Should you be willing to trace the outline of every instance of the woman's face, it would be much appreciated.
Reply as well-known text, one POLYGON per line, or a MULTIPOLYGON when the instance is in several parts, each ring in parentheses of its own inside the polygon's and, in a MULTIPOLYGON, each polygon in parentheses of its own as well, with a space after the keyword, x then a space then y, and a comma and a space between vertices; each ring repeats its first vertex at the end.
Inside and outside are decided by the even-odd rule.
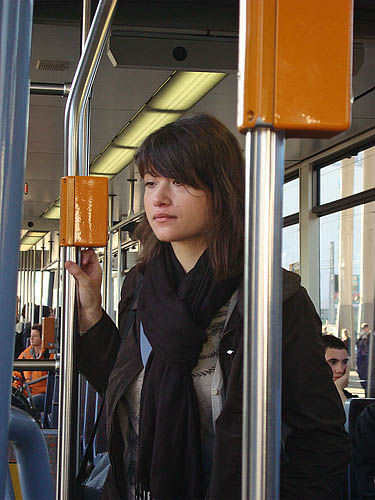
POLYGON ((173 179, 160 176, 153 176, 147 173, 144 177, 145 190, 144 197, 144 203, 147 219, 155 235, 160 241, 169 242, 184 242, 195 245, 204 242, 204 233, 209 222, 210 202, 208 194, 203 190, 179 183, 173 179))

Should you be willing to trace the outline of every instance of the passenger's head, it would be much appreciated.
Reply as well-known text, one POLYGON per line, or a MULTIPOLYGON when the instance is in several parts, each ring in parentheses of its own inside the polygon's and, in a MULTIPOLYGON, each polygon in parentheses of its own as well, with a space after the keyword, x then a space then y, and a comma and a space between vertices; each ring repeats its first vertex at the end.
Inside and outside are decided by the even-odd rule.
POLYGON ((345 340, 347 340, 349 337, 349 330, 345 328, 344 327, 341 331, 341 337, 345 340))
POLYGON ((343 341, 333 335, 323 335, 322 337, 323 343, 325 347, 325 358, 327 362, 330 366, 332 370, 333 374, 333 379, 336 380, 344 375, 346 371, 349 359, 349 355, 345 345, 343 341))
POLYGON ((42 325, 40 324, 34 324, 31 328, 30 341, 30 345, 34 347, 38 347, 41 345, 42 341, 42 325))
MULTIPOLYGON (((210 263, 216 278, 223 279, 240 273, 243 266, 244 196, 244 162, 238 141, 230 131, 214 117, 204 114, 179 120, 160 129, 146 138, 136 153, 135 161, 143 178, 148 175, 172 179, 197 198, 198 203, 203 202, 199 192, 203 191, 207 196, 208 201, 205 220, 204 233, 210 263)), ((144 246, 140 266, 145 266, 158 251, 160 243, 146 218, 137 232, 144 246)))
POLYGON ((368 323, 362 323, 361 325, 361 329, 362 329, 364 333, 368 333, 369 331, 369 327, 368 323))

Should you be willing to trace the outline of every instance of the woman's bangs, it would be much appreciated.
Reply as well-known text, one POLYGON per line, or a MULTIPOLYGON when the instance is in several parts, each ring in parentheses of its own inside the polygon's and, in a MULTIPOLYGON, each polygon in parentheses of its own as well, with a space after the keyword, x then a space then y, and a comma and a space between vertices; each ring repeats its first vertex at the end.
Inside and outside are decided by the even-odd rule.
POLYGON ((157 149, 154 144, 153 147, 144 148, 136 158, 136 162, 142 177, 143 177, 147 174, 154 176, 160 176, 173 179, 183 184, 188 184, 196 188, 202 188, 204 184, 197 179, 194 169, 189 165, 185 165, 184 158, 178 158, 176 153, 173 148, 169 148, 164 145, 158 145, 157 149))

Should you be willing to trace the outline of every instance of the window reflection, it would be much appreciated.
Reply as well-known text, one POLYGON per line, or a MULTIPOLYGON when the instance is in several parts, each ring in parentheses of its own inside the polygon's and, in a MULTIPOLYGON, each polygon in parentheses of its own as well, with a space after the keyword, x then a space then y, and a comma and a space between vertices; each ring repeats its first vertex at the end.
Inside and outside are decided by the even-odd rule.
POLYGON ((283 228, 282 233, 282 267, 288 270, 294 271, 299 274, 300 270, 299 259, 299 224, 296 224, 283 228))

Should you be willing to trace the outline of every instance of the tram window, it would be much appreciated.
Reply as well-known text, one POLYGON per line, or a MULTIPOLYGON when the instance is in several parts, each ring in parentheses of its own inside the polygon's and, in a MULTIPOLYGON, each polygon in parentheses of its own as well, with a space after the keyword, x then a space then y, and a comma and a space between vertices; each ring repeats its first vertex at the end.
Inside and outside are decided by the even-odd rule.
POLYGON ((49 304, 50 294, 50 276, 51 272, 49 271, 39 272, 41 271, 35 271, 35 292, 36 302, 34 303, 39 303, 40 299, 41 281, 41 276, 43 276, 42 302, 43 305, 49 304))
POLYGON ((375 177, 367 174, 370 170, 375 168, 375 145, 349 158, 345 158, 327 166, 320 168, 319 173, 319 188, 320 204, 328 203, 357 193, 375 187, 375 177))
POLYGON ((282 229, 282 267, 286 269, 294 272, 299 273, 300 269, 299 260, 299 224, 294 224, 289 226, 282 229))
POLYGON ((283 217, 285 217, 299 212, 299 179, 298 177, 288 181, 286 181, 283 186, 283 217))
POLYGON ((375 202, 371 202, 324 216, 320 218, 320 274, 321 318, 328 331, 339 336, 344 328, 348 329, 353 340, 359 337, 361 323, 368 322, 373 330, 375 268, 373 264, 373 257, 375 250, 375 202))

